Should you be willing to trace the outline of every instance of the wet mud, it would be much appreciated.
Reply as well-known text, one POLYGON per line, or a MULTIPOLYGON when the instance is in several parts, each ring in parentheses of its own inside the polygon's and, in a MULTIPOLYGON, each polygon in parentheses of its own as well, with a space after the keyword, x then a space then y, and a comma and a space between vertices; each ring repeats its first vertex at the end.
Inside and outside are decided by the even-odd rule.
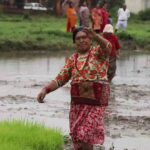
MULTIPOLYGON (((66 142, 64 150, 72 150, 72 144, 69 135, 69 123, 70 91, 70 87, 69 83, 63 87, 46 96, 45 99, 45 103, 39 104, 36 100, 36 96, 41 89, 47 82, 55 77, 64 64, 65 60, 65 56, 54 56, 50 54, 44 55, 37 54, 37 55, 31 57, 19 54, 14 57, 6 56, 0 56, 0 120, 8 120, 17 119, 39 123, 45 125, 45 126, 59 129, 65 136, 66 142)), ((103 150, 150 150, 150 66, 150 54, 137 51, 133 53, 130 52, 122 53, 117 63, 117 70, 116 75, 111 84, 111 96, 109 104, 106 110, 105 119, 105 134, 106 136, 103 150)))
MULTIPOLYGON (((109 105, 106 110, 105 120, 106 130, 106 137, 105 141, 104 146, 106 150, 110 149, 119 150, 149 150, 150 142, 150 100, 149 102, 150 94, 150 86, 146 85, 125 85, 127 84, 116 85, 112 83, 111 86, 111 96, 110 100, 109 105)), ((69 92, 70 87, 68 85, 62 88, 57 91, 50 94, 45 98, 45 103, 41 104, 37 103, 36 96, 39 91, 45 83, 41 81, 37 82, 36 80, 24 81, 16 79, 17 80, 1 80, 0 83, 1 92, 0 93, 0 120, 5 120, 18 119, 31 121, 43 124, 48 127, 59 128, 63 132, 66 137, 66 142, 64 150, 72 150, 72 144, 69 135, 68 112, 69 114, 69 103, 70 99, 69 92)))

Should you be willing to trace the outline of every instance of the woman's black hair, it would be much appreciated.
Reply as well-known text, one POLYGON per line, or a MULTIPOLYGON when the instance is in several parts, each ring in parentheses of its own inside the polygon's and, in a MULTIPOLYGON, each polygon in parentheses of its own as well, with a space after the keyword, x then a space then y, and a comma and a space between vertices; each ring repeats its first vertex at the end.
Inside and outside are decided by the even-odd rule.
POLYGON ((73 32, 73 36, 72 37, 73 39, 73 43, 75 43, 75 38, 78 32, 83 30, 83 27, 78 27, 80 28, 76 28, 73 32))

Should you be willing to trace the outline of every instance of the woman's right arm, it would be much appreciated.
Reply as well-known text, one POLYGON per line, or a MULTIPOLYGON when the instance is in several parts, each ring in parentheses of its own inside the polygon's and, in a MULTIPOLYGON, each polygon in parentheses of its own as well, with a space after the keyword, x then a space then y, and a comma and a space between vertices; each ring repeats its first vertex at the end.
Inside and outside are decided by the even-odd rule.
POLYGON ((101 34, 98 34, 94 31, 91 29, 85 28, 85 31, 89 34, 92 39, 97 40, 95 41, 99 44, 97 45, 100 45, 101 49, 105 52, 106 55, 109 55, 111 51, 112 47, 111 43, 100 35, 101 34))
POLYGON ((50 83, 45 86, 44 87, 40 92, 37 97, 37 101, 40 103, 43 103, 43 101, 46 95, 51 92, 57 89, 58 87, 58 85, 56 81, 54 80, 53 79, 50 83))
POLYGON ((107 40, 104 38, 99 34, 94 33, 94 37, 96 41, 97 41, 101 48, 102 50, 103 48, 103 52, 104 50, 106 54, 109 55, 111 51, 112 47, 111 43, 107 40))
POLYGON ((71 77, 72 63, 73 65, 72 61, 72 57, 70 57, 66 62, 66 64, 65 65, 55 79, 56 80, 53 80, 45 86, 44 87, 40 92, 37 97, 37 101, 40 103, 43 103, 45 96, 49 93, 56 90, 57 89, 62 86, 70 80, 71 77))

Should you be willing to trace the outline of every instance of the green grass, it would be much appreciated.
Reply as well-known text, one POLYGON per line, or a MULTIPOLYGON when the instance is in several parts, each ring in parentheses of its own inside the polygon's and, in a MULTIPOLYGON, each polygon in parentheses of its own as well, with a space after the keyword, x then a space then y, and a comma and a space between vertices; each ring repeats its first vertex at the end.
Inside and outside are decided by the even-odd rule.
POLYGON ((127 31, 126 33, 120 32, 122 31, 117 32, 117 34, 119 38, 119 39, 124 40, 130 40, 134 42, 132 43, 134 43, 139 47, 145 49, 150 50, 150 29, 149 27, 150 21, 140 22, 142 21, 135 20, 131 20, 128 22, 128 26, 127 31))
POLYGON ((14 45, 14 48, 25 49, 26 47, 26 50, 30 49, 31 51, 31 48, 36 49, 36 48, 43 49, 51 48, 52 47, 58 49, 62 46, 63 47, 64 46, 68 47, 72 46, 71 33, 69 33, 69 34, 65 32, 65 27, 66 23, 65 18, 56 18, 52 16, 46 15, 48 16, 31 16, 29 20, 25 19, 23 19, 23 16, 6 16, 0 17, 0 40, 1 48, 3 49, 7 49, 7 44, 8 46, 9 44, 8 50, 11 46, 12 50, 14 45), (6 46, 6 48, 4 47, 2 46, 6 46))
POLYGON ((140 21, 130 21, 128 27, 128 33, 138 41, 144 42, 142 41, 149 41, 150 43, 150 28, 149 24, 150 26, 150 21, 144 21, 146 22, 142 21, 144 22, 140 21))
POLYGON ((63 148, 64 140, 62 135, 61 132, 56 130, 43 127, 43 126, 32 123, 27 122, 13 121, 2 121, 4 122, 0 122, 0 150, 63 150, 63 148))
MULTIPOLYGON (((73 48, 72 37, 71 33, 67 33, 66 30, 66 21, 65 17, 56 17, 48 15, 44 15, 30 16, 29 19, 25 19, 23 16, 15 15, 5 15, 1 14, 0 17, 0 50, 62 50, 71 49, 73 48)), ((130 21, 129 19, 127 31, 126 33, 121 33, 120 30, 117 34, 121 40, 130 40, 132 39, 137 45, 150 48, 150 31, 149 27, 150 21, 145 22, 141 21, 140 21, 134 17, 131 16, 130 21)), ((116 20, 116 18, 113 19, 116 20)), ((116 23, 116 21, 113 22, 116 23)))

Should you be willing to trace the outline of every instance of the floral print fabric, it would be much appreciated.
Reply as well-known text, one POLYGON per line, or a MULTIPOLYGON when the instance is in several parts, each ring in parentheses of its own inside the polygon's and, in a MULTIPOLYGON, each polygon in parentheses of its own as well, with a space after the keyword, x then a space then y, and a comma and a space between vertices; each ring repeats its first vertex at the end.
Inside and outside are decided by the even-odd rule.
MULTIPOLYGON (((80 148, 80 141, 90 144, 103 144, 104 140, 104 127, 103 120, 104 116, 105 106, 94 106, 82 104, 77 104, 71 103, 69 116, 70 126, 70 134, 72 138, 74 145, 75 150, 79 150, 80 148)), ((109 65, 109 63, 108 54, 104 51, 98 46, 94 47, 92 47, 90 51, 85 55, 80 55, 77 59, 77 63, 75 60, 76 58, 76 54, 73 54, 67 61, 65 65, 58 75, 55 79, 60 87, 61 86, 62 86, 71 79, 73 83, 74 82, 80 82, 86 80, 96 81, 98 80, 103 81, 107 81, 107 72, 109 65), (84 77, 78 72, 75 66, 75 62, 77 67, 84 76, 84 77), (89 63, 86 63, 87 57, 89 57, 88 62, 89 63)), ((105 96, 106 100, 109 96, 109 91, 105 96)), ((108 86, 109 88, 109 84, 107 84, 108 86)))
POLYGON ((67 82, 72 78, 72 82, 76 81, 89 80, 93 81, 96 80, 102 80, 107 81, 107 72, 109 65, 109 61, 108 54, 102 50, 100 50, 102 49, 98 46, 91 48, 90 53, 89 60, 86 66, 84 66, 89 53, 85 54, 87 55, 80 56, 78 57, 77 62, 77 68, 81 71, 84 76, 84 77, 78 72, 75 66, 75 60, 76 54, 73 54, 67 61, 65 65, 58 75, 55 80, 57 81, 59 86, 61 86, 65 84, 67 82), (86 78, 86 79, 84 78, 85 76, 86 78))
POLYGON ((80 146, 79 142, 82 141, 89 144, 93 145, 94 144, 103 144, 104 140, 104 125, 103 121, 105 109, 105 107, 94 106, 84 105, 71 105, 70 114, 69 121, 70 119, 70 134, 73 140, 75 150, 79 150, 78 149, 80 146))

